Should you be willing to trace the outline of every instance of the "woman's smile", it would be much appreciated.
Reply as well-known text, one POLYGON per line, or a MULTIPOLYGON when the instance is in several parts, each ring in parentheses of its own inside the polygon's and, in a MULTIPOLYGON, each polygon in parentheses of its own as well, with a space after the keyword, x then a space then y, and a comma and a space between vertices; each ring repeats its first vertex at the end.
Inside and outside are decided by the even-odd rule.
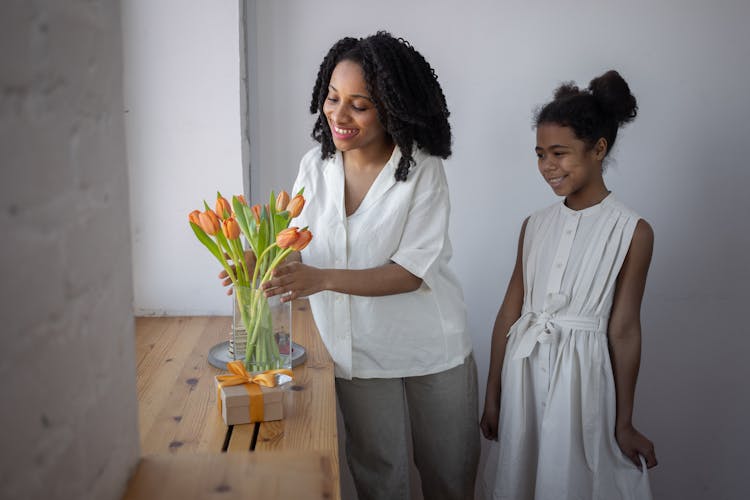
POLYGON ((345 140, 353 137, 359 133, 359 130, 355 128, 348 128, 342 127, 332 123, 330 123, 331 130, 333 135, 338 139, 345 140))

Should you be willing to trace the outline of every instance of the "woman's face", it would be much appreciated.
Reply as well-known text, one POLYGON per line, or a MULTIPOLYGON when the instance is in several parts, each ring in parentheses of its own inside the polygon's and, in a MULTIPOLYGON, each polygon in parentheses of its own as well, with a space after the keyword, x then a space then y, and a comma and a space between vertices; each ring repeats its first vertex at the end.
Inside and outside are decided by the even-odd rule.
POLYGON ((538 159, 538 168, 545 180, 557 195, 564 196, 569 196, 593 186, 601 179, 602 173, 601 169, 602 161, 606 152, 606 141, 601 139, 589 149, 584 141, 577 138, 572 128, 552 123, 542 123, 537 128, 537 144, 535 149, 538 159))
POLYGON ((343 152, 355 150, 362 150, 384 148, 389 144, 390 140, 378 117, 378 113, 374 103, 368 91, 361 66, 355 62, 343 60, 335 67, 330 80, 327 97, 323 108, 336 148, 343 152))

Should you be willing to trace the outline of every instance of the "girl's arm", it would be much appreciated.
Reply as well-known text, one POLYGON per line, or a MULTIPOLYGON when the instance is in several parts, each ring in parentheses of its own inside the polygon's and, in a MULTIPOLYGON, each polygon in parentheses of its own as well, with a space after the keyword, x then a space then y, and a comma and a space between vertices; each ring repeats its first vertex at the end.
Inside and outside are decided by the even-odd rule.
POLYGON ((641 304, 653 247, 653 232, 647 221, 639 220, 634 233, 628 253, 625 259, 617 281, 609 327, 608 341, 616 390, 616 415, 615 436, 622 451, 636 466, 641 467, 639 455, 644 457, 649 468, 657 464, 653 443, 634 428, 632 421, 633 405, 635 388, 640 362, 641 337, 640 314, 641 304))
POLYGON ((481 419, 480 426, 485 438, 497 441, 497 434, 500 403, 501 375, 507 340, 507 334, 510 328, 521 315, 524 294, 522 260, 524 236, 528 219, 523 222, 519 238, 516 263, 502 304, 497 315, 493 329, 491 345, 490 362, 483 415, 481 419))
POLYGON ((398 264, 390 263, 378 267, 359 270, 337 269, 323 269, 306 265, 297 260, 278 267, 273 273, 274 277, 268 282, 263 287, 267 296, 286 294, 281 298, 284 302, 316 293, 325 290, 361 296, 384 296, 410 292, 416 290, 421 286, 422 280, 398 264))

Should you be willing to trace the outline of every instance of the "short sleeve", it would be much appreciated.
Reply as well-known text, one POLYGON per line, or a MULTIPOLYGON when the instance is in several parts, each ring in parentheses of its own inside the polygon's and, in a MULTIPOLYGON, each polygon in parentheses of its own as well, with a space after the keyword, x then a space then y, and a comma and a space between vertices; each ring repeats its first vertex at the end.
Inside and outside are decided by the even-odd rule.
POLYGON ((391 260, 403 267, 413 274, 423 279, 427 286, 432 287, 434 274, 440 264, 441 258, 448 242, 448 233, 450 210, 449 194, 442 169, 442 162, 430 167, 438 171, 432 172, 420 179, 425 185, 416 190, 415 196, 410 208, 398 248, 391 260))

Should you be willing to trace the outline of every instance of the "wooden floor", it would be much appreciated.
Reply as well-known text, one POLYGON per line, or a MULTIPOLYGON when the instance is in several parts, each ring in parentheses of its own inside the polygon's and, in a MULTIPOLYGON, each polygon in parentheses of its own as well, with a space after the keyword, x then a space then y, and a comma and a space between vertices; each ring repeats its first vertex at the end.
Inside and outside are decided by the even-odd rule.
MULTIPOLYGON (((284 395, 284 420, 226 427, 218 412, 214 376, 222 372, 207 363, 209 348, 227 339, 231 321, 230 317, 141 317, 136 319, 137 381, 141 446, 143 456, 156 455, 154 463, 164 468, 164 457, 180 457, 173 466, 190 467, 207 461, 214 465, 232 458, 185 458, 181 456, 192 454, 221 454, 223 450, 258 456, 262 453, 270 462, 275 452, 281 452, 288 463, 324 458, 331 471, 324 473, 327 494, 320 498, 339 498, 338 453, 333 365, 314 324, 307 301, 296 301, 293 305, 293 341, 303 346, 307 352, 306 362, 294 369, 294 380, 284 395), (297 459, 291 459, 297 453, 297 459)), ((231 467, 240 469, 257 460, 243 457, 231 467)))

